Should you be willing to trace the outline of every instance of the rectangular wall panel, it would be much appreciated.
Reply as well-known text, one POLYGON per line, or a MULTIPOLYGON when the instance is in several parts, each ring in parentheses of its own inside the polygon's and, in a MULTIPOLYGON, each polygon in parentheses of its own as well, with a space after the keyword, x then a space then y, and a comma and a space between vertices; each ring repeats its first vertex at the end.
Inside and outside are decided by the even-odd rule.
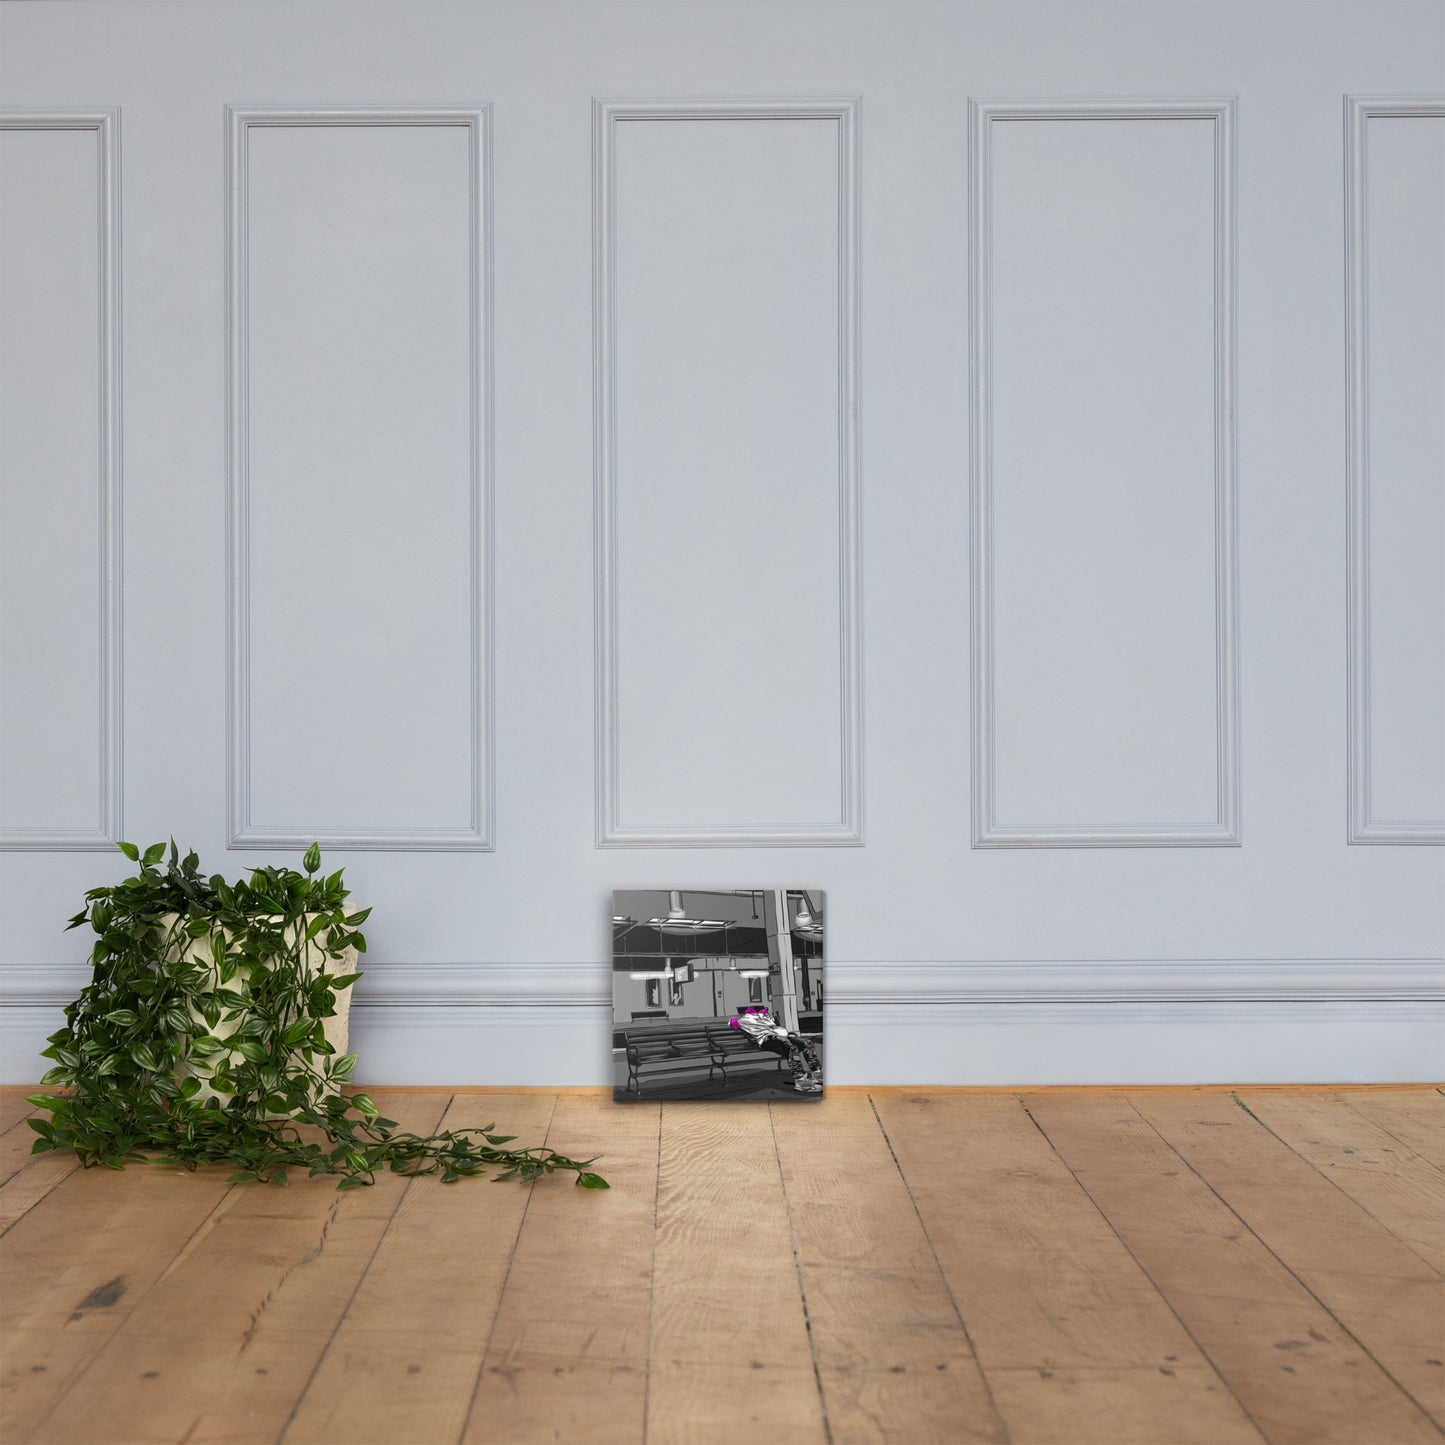
POLYGON ((974 841, 976 847, 1231 845, 1239 842, 1234 610, 1232 101, 972 102, 973 371, 974 841))
POLYGON ((1445 99, 1348 98, 1346 105, 1347 290, 1349 386, 1350 838, 1351 843, 1445 843, 1445 423, 1445 99))
POLYGON ((595 116, 598 750, 598 835, 601 846, 847 845, 861 842, 856 297, 856 104, 812 102, 597 102, 595 116))
POLYGON ((235 847, 322 845, 342 849, 474 850, 491 847, 491 674, 487 150, 486 110, 231 111, 231 837, 235 847))
POLYGON ((109 850, 120 834, 121 733, 118 113, 109 110, 78 113, 0 112, 0 555, 0 845, 16 850, 109 850))

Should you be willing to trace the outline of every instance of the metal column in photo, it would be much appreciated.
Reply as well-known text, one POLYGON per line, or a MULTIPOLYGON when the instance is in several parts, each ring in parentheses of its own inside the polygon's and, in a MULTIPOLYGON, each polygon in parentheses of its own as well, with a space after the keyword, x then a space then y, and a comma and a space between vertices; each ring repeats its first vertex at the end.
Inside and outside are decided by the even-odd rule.
POLYGON ((799 1031, 799 1018, 791 930, 786 890, 766 890, 763 895, 774 1008, 785 1028, 791 1032, 799 1031))

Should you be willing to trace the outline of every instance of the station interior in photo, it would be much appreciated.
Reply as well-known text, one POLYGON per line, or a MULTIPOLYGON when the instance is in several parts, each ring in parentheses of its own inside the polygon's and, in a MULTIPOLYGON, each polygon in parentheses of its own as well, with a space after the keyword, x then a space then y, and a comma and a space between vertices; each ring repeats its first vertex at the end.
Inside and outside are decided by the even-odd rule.
MULTIPOLYGON (((766 1007, 787 1030, 820 1042, 823 1032, 824 896, 820 891, 780 890, 619 890, 614 893, 613 938, 613 1044, 620 1084, 628 1077, 624 1055, 629 1043, 682 1040, 708 1028, 726 1028, 730 1019, 749 1007, 766 1007)), ((658 1078, 654 1087, 635 1090, 650 1097, 686 1097, 689 1084, 700 1088, 710 1073, 704 1050, 698 1054, 701 1079, 691 1080, 680 1062, 674 1079, 658 1078)), ((735 1097, 736 1081, 706 1093, 735 1097)))

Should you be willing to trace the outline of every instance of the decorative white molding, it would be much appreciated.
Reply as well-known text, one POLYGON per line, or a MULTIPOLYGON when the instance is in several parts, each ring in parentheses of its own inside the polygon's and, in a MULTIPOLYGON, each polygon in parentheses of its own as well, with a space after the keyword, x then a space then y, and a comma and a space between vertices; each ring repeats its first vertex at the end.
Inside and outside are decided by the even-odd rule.
POLYGON ((1445 821, 1381 821, 1372 816, 1371 764, 1369 490, 1369 388, 1368 365, 1369 319, 1367 210, 1368 190, 1367 122, 1373 117, 1445 119, 1445 97, 1345 96, 1344 192, 1345 200, 1347 423, 1347 535, 1348 839, 1349 844, 1445 844, 1445 821))
POLYGON ((492 420, 493 411, 490 105, 468 107, 419 107, 250 109, 228 106, 227 278, 229 613, 228 725, 229 847, 237 849, 304 849, 313 841, 336 851, 492 851, 495 785, 492 420), (249 457, 248 136, 252 128, 312 126, 461 126, 470 134, 471 295, 468 302, 471 330, 470 622, 470 823, 465 827, 347 829, 320 823, 308 828, 281 828, 254 821, 251 815, 249 561, 249 457))
POLYGON ((99 569, 100 574, 99 789, 98 826, 7 830, 0 838, 0 851, 110 851, 121 836, 123 787, 121 340, 121 277, 119 107, 84 111, 12 110, 0 111, 0 129, 26 131, 88 130, 96 132, 100 157, 97 202, 100 262, 98 327, 99 345, 99 569))
POLYGON ((701 101, 593 99, 595 605, 595 768, 598 847, 781 847, 858 846, 863 840, 861 555, 859 457, 859 203, 858 99, 701 101), (838 127, 839 560, 840 676, 839 718, 841 753, 840 821, 791 826, 627 823, 621 818, 616 562, 617 471, 615 373, 615 137, 618 124, 691 120, 832 120, 838 127))
MULTIPOLYGON (((918 1083, 982 1085, 1434 1081, 1441 1077, 1440 1029, 1445 1020, 1445 961, 1412 959, 831 962, 827 998, 829 1078, 833 1083, 918 1083)), ((604 1083, 612 1078, 610 965, 592 963, 370 963, 356 988, 351 1017, 366 1082, 562 1086, 604 1083)), ((88 966, 69 965, 0 969, 0 1067, 7 1082, 31 1082, 41 1071, 38 1050, 61 1021, 61 1008, 90 980, 88 966)))
POLYGON ((1166 1007, 1191 1007, 1202 1004, 1381 1005, 1445 1004, 1445 959, 1138 959, 1059 961, 1055 960, 829 963, 825 974, 834 989, 828 1001, 863 1007, 910 1004, 922 1007, 954 1005, 1098 1007, 1154 1004, 1166 1007))
MULTIPOLYGON (((1040 1008, 1128 1011, 1143 1004, 1176 1011, 1211 1005, 1331 1006, 1372 1011, 1385 1007, 1415 1010, 1445 1007, 1445 959, 1356 958, 1352 959, 1297 959, 829 961, 826 966, 827 1010, 847 1016, 856 1010, 944 1010, 980 1008, 994 1011, 1040 1008)), ((366 962, 352 1004, 356 1010, 434 1010, 447 1015, 464 1010, 546 1010, 557 1016, 607 1015, 612 1007, 610 962, 366 962)), ((70 963, 46 966, 10 966, 0 971, 0 1006, 57 1008, 74 997, 90 978, 89 966, 70 963)))
POLYGON ((1240 842, 1240 781, 1238 747, 1238 666, 1236 608, 1237 535, 1235 489, 1235 259, 1234 98, 1174 99, 970 100, 970 291, 972 602, 973 848, 1238 846, 1240 842), (1183 120, 1209 121, 1214 133, 1214 431, 1216 782, 1217 811, 1214 820, 1170 825, 1079 824, 1019 825, 1000 821, 996 813, 992 509, 991 127, 1013 121, 1183 120))

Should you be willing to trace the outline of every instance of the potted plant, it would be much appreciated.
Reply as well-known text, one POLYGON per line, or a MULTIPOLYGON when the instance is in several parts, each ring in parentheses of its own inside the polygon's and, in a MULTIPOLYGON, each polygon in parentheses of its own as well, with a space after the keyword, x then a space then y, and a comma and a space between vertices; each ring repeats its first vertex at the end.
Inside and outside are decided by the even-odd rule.
POLYGON ((306 1166, 311 1176, 338 1175, 340 1189, 361 1188, 385 1168, 401 1174, 438 1174, 445 1184, 496 1168, 496 1178, 530 1180, 557 1170, 574 1172, 584 1188, 607 1188, 601 1176, 545 1147, 509 1149, 514 1137, 472 1128, 422 1136, 400 1131, 365 1093, 342 1093, 357 1057, 345 1051, 348 991, 361 975, 351 969, 366 943, 359 929, 371 910, 348 911, 341 870, 323 877, 316 844, 304 854, 303 871, 263 866, 236 883, 201 875, 194 851, 181 857, 173 841, 145 849, 118 844, 139 872, 116 885, 92 889, 69 927, 91 926, 93 980, 66 1009, 66 1026, 50 1036, 44 1055, 55 1063, 42 1081, 68 1092, 28 1098, 49 1116, 32 1118, 33 1152, 74 1148, 84 1164, 123 1168, 127 1161, 152 1159, 185 1167, 222 1163, 240 1166, 231 1179, 285 1183, 290 1166, 306 1166))

